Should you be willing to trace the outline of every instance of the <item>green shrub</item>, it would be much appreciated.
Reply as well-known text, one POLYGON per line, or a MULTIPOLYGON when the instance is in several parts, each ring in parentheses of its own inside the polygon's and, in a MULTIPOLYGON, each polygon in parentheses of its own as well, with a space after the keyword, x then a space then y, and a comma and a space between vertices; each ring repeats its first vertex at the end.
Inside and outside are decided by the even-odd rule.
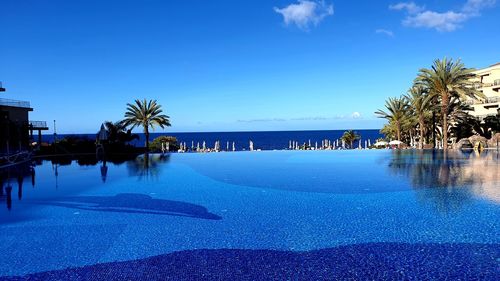
POLYGON ((176 151, 179 149, 179 145, 176 138, 172 136, 160 136, 156 138, 149 144, 149 148, 151 152, 161 152, 162 150, 162 143, 169 143, 169 151, 176 151))

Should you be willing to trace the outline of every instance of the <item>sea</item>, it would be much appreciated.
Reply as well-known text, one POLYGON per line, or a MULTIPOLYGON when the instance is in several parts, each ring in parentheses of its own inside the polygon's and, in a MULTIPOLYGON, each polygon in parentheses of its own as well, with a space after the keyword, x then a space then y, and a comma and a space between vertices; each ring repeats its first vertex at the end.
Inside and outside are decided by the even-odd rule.
MULTIPOLYGON (((248 150, 250 145, 250 141, 253 141, 254 149, 269 150, 279 150, 288 149, 290 142, 296 142, 300 145, 307 144, 310 142, 311 146, 315 146, 316 141, 320 147, 323 140, 328 140, 333 143, 341 138, 346 130, 308 130, 304 131, 266 131, 244 132, 203 132, 181 133, 174 133, 166 132, 150 134, 150 141, 159 136, 173 136, 177 138, 178 142, 186 143, 187 148, 196 147, 199 142, 200 148, 205 141, 207 147, 214 148, 216 140, 220 142, 220 146, 222 150, 226 150, 228 145, 230 150, 232 150, 232 145, 234 141, 236 151, 248 150)), ((353 146, 358 147, 360 143, 364 149, 366 141, 370 140, 372 144, 378 139, 385 136, 377 130, 355 130, 362 138, 355 142, 353 146)), ((96 139, 96 134, 57 134, 58 140, 71 136, 92 139, 96 139)), ((139 139, 130 142, 131 145, 138 146, 143 146, 145 141, 145 135, 139 132, 139 139)), ((41 141, 51 143, 54 141, 54 135, 43 135, 41 141)))

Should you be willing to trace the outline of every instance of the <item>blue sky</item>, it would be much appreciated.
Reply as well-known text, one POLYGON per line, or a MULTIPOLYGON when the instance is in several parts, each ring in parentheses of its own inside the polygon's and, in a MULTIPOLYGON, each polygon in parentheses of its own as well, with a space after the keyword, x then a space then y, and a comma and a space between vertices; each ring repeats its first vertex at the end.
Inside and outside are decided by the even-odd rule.
POLYGON ((381 128, 383 121, 374 117, 373 112, 383 106, 385 98, 402 94, 407 90, 420 67, 429 67, 434 59, 444 57, 461 58, 468 67, 481 68, 500 61, 498 29, 500 25, 500 5, 494 0, 442 0, 409 2, 391 1, 298 1, 294 0, 208 1, 4 1, 0 8, 0 79, 8 90, 0 97, 30 101, 35 109, 31 114, 31 120, 57 120, 58 131, 62 133, 94 133, 105 120, 117 121, 122 118, 127 103, 137 98, 156 98, 171 118, 173 126, 166 131, 221 131, 347 129, 381 128))

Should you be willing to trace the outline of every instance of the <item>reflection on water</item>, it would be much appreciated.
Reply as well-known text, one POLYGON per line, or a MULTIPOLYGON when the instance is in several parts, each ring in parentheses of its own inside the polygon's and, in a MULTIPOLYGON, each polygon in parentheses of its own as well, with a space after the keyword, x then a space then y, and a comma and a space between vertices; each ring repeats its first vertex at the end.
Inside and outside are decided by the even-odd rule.
MULTIPOLYGON (((208 157, 204 155, 175 155, 177 163, 188 163, 192 166, 197 165, 223 178, 233 178, 247 186, 274 188, 281 183, 294 184, 300 187, 299 191, 318 192, 323 185, 336 191, 340 185, 343 189, 338 193, 355 191, 365 195, 370 191, 358 190, 361 183, 372 189, 378 188, 387 192, 407 190, 412 187, 420 203, 433 205, 442 212, 452 212, 460 209, 477 198, 482 198, 500 204, 500 153, 495 150, 487 150, 480 154, 470 151, 436 151, 395 150, 383 152, 385 165, 381 165, 368 156, 370 152, 353 154, 355 165, 364 164, 366 168, 363 172, 366 178, 355 177, 360 173, 355 169, 346 168, 339 172, 339 168, 346 163, 340 154, 331 153, 323 155, 313 154, 316 158, 329 160, 333 170, 317 163, 283 162, 290 154, 244 154, 227 155, 233 158, 224 158, 217 155, 208 157), (401 175, 408 180, 410 186, 405 185, 400 179, 401 175), (291 173, 298 168, 302 173, 291 173), (384 189, 376 185, 390 186, 384 189), (286 181, 287 177, 295 181, 286 181), (279 170, 268 169, 271 167, 279 170)), ((120 164, 125 162, 126 173, 114 174, 113 179, 127 177, 139 180, 153 180, 161 181, 171 159, 171 155, 145 154, 128 161, 113 162, 88 159, 69 162, 56 160, 27 163, 0 170, 0 201, 8 210, 12 209, 13 199, 21 200, 25 197, 27 182, 31 182, 31 187, 35 188, 36 176, 40 177, 42 189, 37 193, 37 198, 51 199, 74 195, 79 192, 86 192, 91 181, 94 186, 109 185, 109 171, 118 170, 120 164), (63 190, 58 190, 59 177, 65 177, 65 184, 63 190), (82 174, 78 167, 92 167, 82 174), (88 178, 89 173, 95 174, 95 178, 88 178), (78 187, 68 188, 68 184, 76 186, 78 181, 78 187)))
POLYGON ((146 153, 137 157, 133 160, 127 162, 127 167, 130 175, 139 177, 139 179, 158 178, 159 175, 162 169, 165 169, 160 164, 169 162, 170 158, 170 154, 150 154, 146 153))
MULTIPOLYGON (((49 165, 48 161, 37 160, 32 162, 26 162, 21 164, 0 169, 0 202, 5 202, 8 210, 12 210, 12 199, 16 197, 17 190, 17 200, 22 200, 23 196, 23 189, 26 181, 31 181, 31 186, 35 188, 36 172, 37 166, 42 165, 49 165)), ((120 164, 126 162, 127 169, 130 176, 134 176, 141 180, 151 178, 157 178, 161 172, 160 163, 168 163, 170 155, 154 154, 150 155, 146 154, 138 156, 132 160, 125 161, 126 158, 114 159, 111 162, 115 167, 120 164)), ((89 166, 99 166, 101 183, 105 184, 108 176, 109 164, 109 160, 104 159, 99 161, 93 156, 83 156, 76 160, 72 160, 68 158, 59 158, 50 160, 51 169, 49 173, 45 172, 42 176, 46 178, 53 177, 53 187, 56 191, 59 187, 59 177, 62 176, 61 168, 65 166, 78 166, 82 167, 89 166)))
POLYGON ((429 151, 395 150, 391 154, 388 166, 390 171, 396 175, 402 175, 408 178, 414 188, 419 199, 433 203, 442 212, 451 212, 460 208, 475 197, 480 197, 500 204, 500 153, 496 150, 489 150, 479 153, 472 151, 465 151, 455 150, 446 152, 442 151, 429 151))
MULTIPOLYGON (((211 213, 203 206, 186 202, 161 199, 154 198, 148 195, 137 193, 122 193, 111 196, 77 196, 71 194, 75 191, 61 190, 57 192, 47 192, 49 196, 28 200, 30 205, 41 205, 61 207, 82 210, 105 212, 136 214, 147 214, 177 216, 213 220, 221 220, 222 218, 215 214, 211 213)), ((35 184, 35 175, 36 163, 32 162, 14 166, 0 170, 0 200, 5 199, 8 211, 12 211, 13 190, 17 187, 17 197, 21 201, 23 193, 23 184, 26 178, 30 177, 33 188, 35 184)), ((160 163, 164 163, 169 160, 169 156, 165 155, 150 155, 146 154, 138 157, 134 160, 127 163, 129 174, 136 176, 140 179, 152 176, 158 176, 160 172, 160 163)), ((106 182, 108 169, 108 165, 106 160, 98 162, 102 184, 106 182)), ((58 177, 63 175, 59 169, 61 163, 57 161, 52 163, 52 170, 55 181, 55 190, 58 187, 57 182, 58 177)), ((89 166, 88 162, 74 161, 81 166, 89 166)), ((78 180, 71 178, 72 181, 78 180)), ((45 169, 46 172, 51 170, 45 169)))
POLYGON ((35 185, 35 171, 34 166, 30 163, 25 163, 18 165, 14 166, 4 169, 0 169, 0 201, 6 200, 7 209, 11 210, 12 206, 12 197, 16 195, 13 194, 13 189, 17 187, 17 197, 20 201, 23 196, 23 187, 25 178, 31 178, 31 184, 33 188, 35 185))

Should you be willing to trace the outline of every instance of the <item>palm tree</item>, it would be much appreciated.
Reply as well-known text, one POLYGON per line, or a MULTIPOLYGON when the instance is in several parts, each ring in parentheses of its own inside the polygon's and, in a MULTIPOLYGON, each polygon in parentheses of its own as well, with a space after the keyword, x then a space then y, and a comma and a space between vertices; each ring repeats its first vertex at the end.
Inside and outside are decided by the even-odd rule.
POLYGON ((425 120, 427 116, 430 111, 431 102, 433 97, 427 93, 424 87, 420 85, 414 85, 408 92, 405 97, 410 107, 413 114, 416 118, 419 126, 419 148, 423 150, 423 143, 425 135, 425 120))
POLYGON ((123 125, 127 127, 131 125, 131 130, 137 126, 142 126, 143 128, 146 140, 145 141, 146 150, 150 149, 149 148, 149 127, 153 130, 155 125, 159 125, 162 129, 166 126, 171 126, 169 116, 162 114, 163 110, 161 109, 161 105, 158 104, 156 100, 151 100, 147 101, 146 99, 142 100, 143 101, 137 99, 134 104, 127 103, 127 110, 125 113, 125 119, 121 121, 123 125))
POLYGON ((388 120, 391 125, 393 125, 396 132, 397 141, 401 141, 401 136, 402 128, 408 118, 407 112, 408 110, 408 105, 405 97, 400 97, 398 98, 389 98, 386 102, 385 106, 387 110, 387 112, 383 110, 379 110, 374 113, 380 116, 378 118, 384 118, 388 120))
MULTIPOLYGON (((379 132, 387 138, 392 139, 396 139, 397 137, 396 127, 394 123, 389 122, 389 123, 384 124, 384 125, 379 132)), ((385 139, 383 138, 381 138, 377 140, 377 142, 381 141, 385 141, 385 139)))
POLYGON ((448 150, 448 120, 447 115, 451 98, 454 96, 458 96, 462 99, 469 97, 473 98, 484 97, 481 93, 475 90, 474 83, 472 79, 475 75, 472 69, 466 68, 460 59, 455 61, 445 58, 442 60, 435 60, 431 68, 432 69, 420 69, 416 82, 426 87, 429 93, 436 95, 440 98, 440 102, 443 133, 443 148, 448 150))
POLYGON ((104 124, 105 128, 108 133, 108 142, 111 143, 126 143, 139 138, 139 136, 135 134, 132 134, 131 129, 127 130, 125 125, 121 122, 116 122, 114 123, 110 121, 105 121, 104 124))
POLYGON ((146 152, 144 155, 136 157, 133 161, 127 161, 127 167, 130 175, 136 176, 140 179, 157 178, 160 174, 162 170, 161 167, 162 163, 167 163, 170 159, 170 154, 164 154, 150 155, 146 152))
POLYGON ((355 131, 351 130, 344 132, 343 136, 341 138, 343 141, 350 144, 350 148, 352 149, 354 148, 353 145, 354 141, 360 139, 360 135, 358 135, 355 131))

